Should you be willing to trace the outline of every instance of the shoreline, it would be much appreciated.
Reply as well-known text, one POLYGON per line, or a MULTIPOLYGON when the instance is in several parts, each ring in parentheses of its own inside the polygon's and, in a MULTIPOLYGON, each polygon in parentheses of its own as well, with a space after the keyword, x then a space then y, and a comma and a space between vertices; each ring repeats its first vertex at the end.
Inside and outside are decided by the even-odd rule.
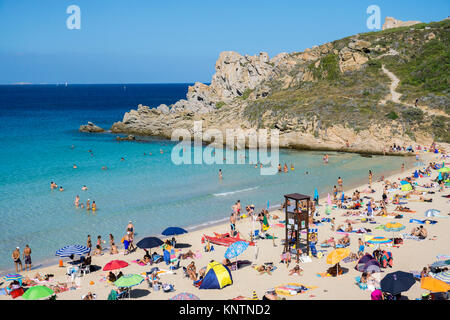
MULTIPOLYGON (((224 214, 225 218, 207 221, 201 224, 182 226, 180 226, 190 232, 188 233, 206 230, 212 227, 216 227, 226 225, 229 218, 225 212, 224 214)), ((50 267, 58 262, 62 258, 55 256, 46 259, 38 260, 36 262, 36 266, 32 266, 32 271, 50 267)), ((367 177, 358 179, 355 179, 355 182, 349 184, 342 190, 346 193, 352 190, 359 189, 358 187, 368 186, 367 177)), ((390 170, 375 174, 374 175, 373 184, 378 181, 377 177, 384 175, 385 179, 389 176, 391 176, 402 173, 400 168, 395 170, 390 170)), ((170 237, 161 236, 161 234, 148 234, 144 236, 135 237, 134 242, 135 243, 146 237, 157 237, 164 241, 170 237)), ((6 269, 0 270, 0 277, 8 273, 15 272, 14 268, 6 269)), ((327 199, 328 191, 323 193, 319 193, 319 203, 327 199)), ((278 210, 275 208, 281 208, 281 204, 276 204, 269 207, 269 212, 274 212, 278 210)), ((405 164, 405 171, 417 168, 414 162, 409 165, 405 164)), ((109 254, 109 247, 105 246, 104 245, 102 253, 109 254)), ((330 190, 330 195, 332 195, 332 191, 330 190)), ((313 199, 313 193, 310 198, 313 199)), ((242 208, 244 214, 245 208, 242 208)), ((310 151, 309 149, 304 151, 310 151)), ((332 186, 330 186, 331 190, 332 186)))

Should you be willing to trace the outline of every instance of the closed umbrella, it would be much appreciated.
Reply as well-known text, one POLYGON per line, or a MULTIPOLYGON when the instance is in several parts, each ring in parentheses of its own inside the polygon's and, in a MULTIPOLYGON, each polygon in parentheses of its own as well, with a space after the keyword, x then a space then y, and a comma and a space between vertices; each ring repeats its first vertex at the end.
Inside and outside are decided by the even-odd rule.
POLYGON ((142 249, 149 249, 160 246, 164 243, 161 239, 154 237, 147 237, 137 242, 136 246, 142 249))
POLYGON ((120 269, 128 266, 129 264, 126 262, 122 260, 112 260, 104 266, 103 271, 108 271, 120 269))
POLYGON ((167 227, 162 233, 162 235, 166 236, 179 235, 184 234, 189 232, 184 229, 179 227, 167 227))
POLYGON ((91 251, 91 249, 85 246, 79 245, 70 245, 59 249, 60 250, 57 250, 55 255, 58 256, 65 257, 69 257, 75 255, 81 255, 79 256, 86 254, 91 251))
POLYGON ((448 284, 441 280, 435 278, 429 277, 422 277, 421 280, 421 288, 424 289, 428 290, 432 292, 445 292, 450 291, 450 284, 448 284))
POLYGON ((387 292, 393 295, 395 295, 409 290, 416 282, 413 274, 401 271, 396 271, 388 274, 381 280, 380 285, 382 291, 387 292))
POLYGON ((180 293, 169 299, 170 300, 201 300, 198 297, 190 293, 182 292, 184 293, 180 293))
POLYGON ((441 272, 435 275, 435 279, 441 280, 442 281, 448 284, 450 284, 450 271, 445 271, 447 272, 441 272))
POLYGON ((54 291, 49 288, 45 286, 33 286, 25 291, 25 292, 22 296, 24 299, 29 300, 37 300, 47 298, 54 294, 54 291))

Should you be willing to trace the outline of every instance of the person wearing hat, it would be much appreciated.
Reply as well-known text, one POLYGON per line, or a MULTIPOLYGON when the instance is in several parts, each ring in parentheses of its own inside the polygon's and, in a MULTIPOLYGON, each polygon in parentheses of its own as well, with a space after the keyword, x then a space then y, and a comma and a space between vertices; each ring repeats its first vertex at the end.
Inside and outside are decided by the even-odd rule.
POLYGON ((14 261, 16 272, 18 272, 18 265, 20 265, 20 271, 23 271, 23 267, 20 258, 20 252, 19 247, 15 247, 17 248, 13 251, 12 256, 13 261, 14 261))

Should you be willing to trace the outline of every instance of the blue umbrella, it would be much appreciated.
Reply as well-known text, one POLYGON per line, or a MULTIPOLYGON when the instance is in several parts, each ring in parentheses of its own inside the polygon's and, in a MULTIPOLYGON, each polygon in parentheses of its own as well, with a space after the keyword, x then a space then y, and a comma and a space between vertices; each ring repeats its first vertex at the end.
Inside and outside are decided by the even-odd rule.
POLYGON ((269 199, 267 202, 267 209, 269 209, 269 199))
POLYGON ((450 265, 450 258, 449 260, 441 261, 433 262, 435 263, 431 264, 431 267, 436 268, 443 267, 449 265, 450 265))
POLYGON ((177 235, 188 233, 185 229, 177 227, 167 227, 162 233, 162 235, 166 236, 177 235))
POLYGON ((230 245, 226 251, 224 256, 228 259, 231 259, 238 256, 242 253, 248 248, 249 244, 246 242, 242 241, 238 241, 230 245))
POLYGON ((414 178, 418 178, 419 176, 418 172, 416 169, 414 173, 414 178))
POLYGON ((70 245, 59 249, 60 250, 57 250, 55 255, 58 256, 65 257, 69 257, 73 255, 81 255, 79 256, 86 254, 91 251, 91 249, 87 247, 80 245, 70 245))
POLYGON ((147 237, 137 242, 136 246, 142 249, 148 249, 160 246, 161 245, 164 243, 161 239, 154 237, 147 237))
POLYGON ((401 271, 391 273, 387 274, 380 282, 380 287, 383 292, 387 292, 393 295, 395 295, 408 290, 416 283, 416 281, 412 273, 409 273, 401 271))

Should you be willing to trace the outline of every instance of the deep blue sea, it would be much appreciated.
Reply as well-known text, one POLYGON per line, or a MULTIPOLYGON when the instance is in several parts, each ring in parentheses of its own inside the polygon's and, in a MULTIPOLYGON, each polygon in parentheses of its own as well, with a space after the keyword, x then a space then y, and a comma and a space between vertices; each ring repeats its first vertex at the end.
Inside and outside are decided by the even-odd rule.
POLYGON ((407 166, 411 159, 378 156, 364 158, 356 154, 330 153, 329 165, 322 164, 323 152, 304 152, 285 150, 280 151, 280 163, 294 164, 296 170, 271 176, 263 176, 251 165, 174 165, 171 160, 171 150, 175 143, 153 138, 145 142, 116 142, 114 133, 88 134, 78 132, 79 126, 90 121, 107 129, 116 121, 122 120, 124 113, 140 104, 155 107, 162 103, 169 105, 185 97, 189 84, 67 85, 5 85, 0 88, 0 271, 13 268, 11 254, 16 245, 22 248, 28 243, 32 249, 33 264, 37 265, 53 257, 57 249, 69 244, 85 244, 88 233, 94 239, 100 234, 106 241, 110 232, 118 239, 122 237, 129 219, 134 222, 138 238, 149 235, 159 235, 167 226, 179 226, 191 229, 228 218, 234 201, 240 199, 243 205, 254 204, 259 208, 280 204, 283 194, 297 192, 312 195, 316 187, 320 194, 330 192, 339 175, 344 179, 344 186, 367 180, 368 169, 376 175, 398 169, 403 161, 407 166), (94 213, 73 207, 76 194, 84 204, 87 199, 96 202, 98 210, 94 213), (65 191, 50 190, 51 180, 63 187, 65 191), (219 182, 218 175, 219 167, 224 172, 224 179, 219 182), (88 191, 80 191, 83 185, 88 186, 88 191), (107 166, 109 170, 102 170, 101 166, 107 166), (75 163, 79 169, 72 169, 75 163))

